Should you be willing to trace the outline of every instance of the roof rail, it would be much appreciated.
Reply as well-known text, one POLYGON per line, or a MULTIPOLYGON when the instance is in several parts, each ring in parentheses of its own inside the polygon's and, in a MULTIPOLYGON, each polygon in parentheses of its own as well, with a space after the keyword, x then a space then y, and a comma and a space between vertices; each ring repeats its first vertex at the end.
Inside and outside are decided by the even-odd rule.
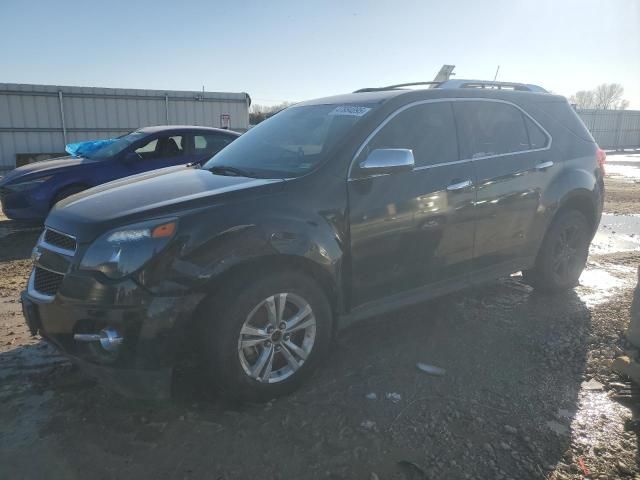
POLYGON ((511 82, 491 81, 477 80, 451 79, 443 82, 437 82, 433 81, 425 82, 417 82, 405 83, 381 87, 362 88, 353 92, 354 93, 374 92, 379 91, 394 90, 411 86, 428 86, 431 88, 448 89, 469 88, 508 90, 545 93, 550 93, 538 85, 511 82))
POLYGON ((548 93, 548 91, 541 87, 536 85, 512 82, 491 81, 477 80, 451 79, 439 84, 436 88, 448 89, 459 88, 468 88, 491 89, 522 91, 544 93, 548 93))
POLYGON ((364 88, 354 91, 353 93, 375 92, 378 91, 393 90, 398 89, 404 87, 413 86, 426 85, 434 87, 441 85, 441 82, 428 81, 430 82, 417 82, 405 83, 393 85, 382 87, 376 87, 364 88))

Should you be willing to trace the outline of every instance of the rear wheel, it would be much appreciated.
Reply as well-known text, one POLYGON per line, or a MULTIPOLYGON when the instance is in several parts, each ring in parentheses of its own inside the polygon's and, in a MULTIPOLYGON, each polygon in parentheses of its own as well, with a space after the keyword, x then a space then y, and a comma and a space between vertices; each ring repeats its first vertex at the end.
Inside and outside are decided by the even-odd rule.
POLYGON ((202 350, 205 366, 210 378, 225 396, 242 400, 263 401, 292 392, 313 371, 329 343, 331 332, 331 309, 324 293, 313 280, 302 274, 290 272, 283 272, 263 277, 240 289, 231 289, 207 301, 200 319, 204 332, 202 350), (216 312, 216 318, 210 318, 211 312, 216 312))
POLYGON ((561 213, 555 218, 544 239, 533 269, 523 272, 524 280, 535 288, 544 291, 560 291, 572 288, 576 285, 585 266, 588 255, 589 245, 591 237, 588 222, 583 214, 575 210, 571 210, 561 213))

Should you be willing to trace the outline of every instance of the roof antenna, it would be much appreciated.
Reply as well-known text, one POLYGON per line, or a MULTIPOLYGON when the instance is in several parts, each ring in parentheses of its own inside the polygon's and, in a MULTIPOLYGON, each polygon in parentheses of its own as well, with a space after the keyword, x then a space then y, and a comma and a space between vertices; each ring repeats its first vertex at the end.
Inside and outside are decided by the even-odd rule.
POLYGON ((493 81, 496 81, 497 79, 498 74, 500 69, 500 65, 498 65, 497 68, 496 73, 495 73, 493 81))

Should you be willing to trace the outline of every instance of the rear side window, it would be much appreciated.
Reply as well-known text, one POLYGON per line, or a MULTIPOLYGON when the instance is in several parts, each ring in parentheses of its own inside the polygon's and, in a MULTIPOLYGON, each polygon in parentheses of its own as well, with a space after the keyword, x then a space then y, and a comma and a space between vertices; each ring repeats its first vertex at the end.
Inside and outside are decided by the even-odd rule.
POLYGON ((519 109, 504 103, 481 101, 464 101, 454 103, 455 114, 458 126, 462 158, 474 158, 519 152, 531 149, 525 122, 525 117, 519 109))
POLYGON ((194 148, 196 154, 206 154, 213 155, 221 150, 231 142, 233 138, 227 135, 215 134, 196 134, 194 137, 194 148))
POLYGON ((524 116, 524 118, 529 138, 531 149, 535 149, 544 148, 548 145, 548 138, 547 136, 538 125, 533 122, 528 116, 524 116))
POLYGON ((450 102, 436 102, 413 106, 393 117, 372 139, 364 150, 358 161, 364 160, 368 154, 375 149, 392 148, 404 148, 413 150, 416 167, 449 162, 458 160, 456 132, 452 106, 450 102))

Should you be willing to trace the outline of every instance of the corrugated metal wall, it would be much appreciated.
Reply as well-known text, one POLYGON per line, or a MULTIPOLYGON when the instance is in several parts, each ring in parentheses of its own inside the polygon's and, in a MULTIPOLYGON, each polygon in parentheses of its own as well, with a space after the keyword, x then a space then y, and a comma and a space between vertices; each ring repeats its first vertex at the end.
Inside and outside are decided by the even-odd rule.
POLYGON ((178 124, 221 127, 221 115, 229 115, 231 130, 246 131, 249 125, 249 96, 245 93, 201 92, 193 91, 169 91, 56 86, 0 83, 0 171, 15 168, 16 154, 62 153, 66 144, 80 141, 118 136, 140 127, 153 125, 178 124))
POLYGON ((636 149, 640 148, 640 111, 628 110, 576 110, 600 147, 606 149, 636 149))

